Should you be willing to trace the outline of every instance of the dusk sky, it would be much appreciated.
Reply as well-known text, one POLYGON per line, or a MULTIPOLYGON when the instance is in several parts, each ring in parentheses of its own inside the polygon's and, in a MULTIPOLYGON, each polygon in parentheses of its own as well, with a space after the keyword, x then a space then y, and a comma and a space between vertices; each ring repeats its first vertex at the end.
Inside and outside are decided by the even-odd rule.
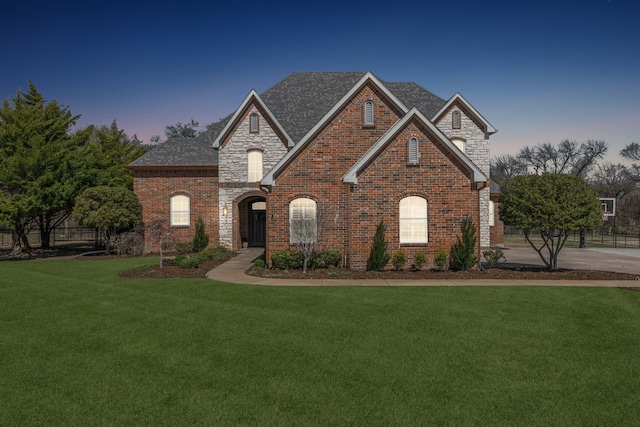
POLYGON ((565 0, 416 2, 412 1, 236 2, 152 2, 50 2, 9 0, 0 17, 4 39, 0 69, 0 99, 7 99, 28 88, 28 78, 46 98, 70 107, 71 113, 81 115, 78 126, 110 124, 115 119, 119 127, 147 142, 153 134, 164 138, 164 126, 194 119, 204 126, 234 112, 252 88, 261 93, 295 71, 370 71, 384 81, 413 81, 446 100, 459 91, 499 132, 491 137, 492 155, 517 152, 519 146, 570 139, 585 143, 587 139, 603 139, 610 144, 610 161, 620 161, 618 151, 630 142, 640 142, 640 2, 636 0, 565 0))

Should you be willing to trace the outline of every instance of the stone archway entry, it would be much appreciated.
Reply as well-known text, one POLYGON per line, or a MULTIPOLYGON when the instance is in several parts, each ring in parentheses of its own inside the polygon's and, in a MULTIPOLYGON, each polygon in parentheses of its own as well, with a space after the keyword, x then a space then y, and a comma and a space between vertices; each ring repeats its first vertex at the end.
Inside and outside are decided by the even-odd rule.
POLYGON ((248 246, 253 247, 264 247, 266 243, 266 205, 265 201, 255 201, 250 203, 249 204, 248 227, 248 246))

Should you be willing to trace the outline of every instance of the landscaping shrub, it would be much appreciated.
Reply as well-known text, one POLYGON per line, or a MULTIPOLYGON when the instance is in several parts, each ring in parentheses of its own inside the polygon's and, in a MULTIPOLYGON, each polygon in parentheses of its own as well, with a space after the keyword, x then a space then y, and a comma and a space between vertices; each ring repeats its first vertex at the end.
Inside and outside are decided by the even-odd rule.
POLYGON ((487 261, 489 269, 490 268, 495 267, 502 260, 503 262, 507 260, 504 256, 504 252, 501 250, 486 250, 482 252, 484 257, 487 261))
POLYGON ((454 269, 466 271, 473 267, 478 260, 475 254, 477 237, 476 234, 476 229, 471 219, 468 217, 462 221, 461 228, 461 236, 457 236, 457 240, 451 249, 452 265, 454 269))
POLYGON ((191 240, 186 242, 179 243, 176 245, 176 249, 175 249, 177 254, 189 254, 194 252, 193 244, 191 240))
POLYGON ((303 256, 300 252, 291 250, 283 250, 274 252, 271 256, 272 266, 274 269, 285 270, 289 270, 302 269, 303 263, 303 256))
POLYGON ((438 250, 435 254, 434 259, 434 263, 437 268, 442 271, 446 270, 448 267, 449 254, 444 250, 438 250))
POLYGON ((392 260, 392 265, 394 266, 395 270, 401 270, 404 265, 406 264, 407 260, 407 256, 404 250, 400 249, 393 253, 392 260))
POLYGON ((172 260, 171 264, 183 268, 196 268, 205 261, 213 260, 214 261, 225 261, 231 258, 234 254, 234 252, 223 246, 219 246, 214 248, 209 248, 196 254, 191 255, 183 254, 179 254, 172 260))
POLYGON ((310 261, 310 266, 312 269, 329 268, 337 268, 341 266, 342 259, 342 255, 340 251, 334 250, 326 250, 322 251, 315 252, 310 261))
POLYGON ((385 239, 386 226, 383 220, 377 226, 373 241, 373 245, 371 249, 369 257, 367 261, 367 270, 374 271, 382 271, 392 257, 387 252, 387 248, 388 244, 385 239))
POLYGON ((421 270, 426 263, 426 255, 423 253, 417 253, 414 257, 414 261, 412 265, 412 268, 416 270, 421 270))
POLYGON ((200 252, 208 246, 209 242, 209 235, 205 233, 205 224, 203 220, 199 217, 196 222, 195 234, 192 241, 193 251, 196 252, 200 252))
POLYGON ((259 258, 257 258, 254 262, 254 267, 257 269, 263 269, 265 266, 265 262, 263 259, 259 258))

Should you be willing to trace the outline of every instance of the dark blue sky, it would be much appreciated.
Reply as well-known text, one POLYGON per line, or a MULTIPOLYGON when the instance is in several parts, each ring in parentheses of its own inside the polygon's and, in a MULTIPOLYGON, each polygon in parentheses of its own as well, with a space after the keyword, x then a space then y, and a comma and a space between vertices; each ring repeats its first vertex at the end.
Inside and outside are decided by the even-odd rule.
POLYGON ((54 99, 82 116, 78 125, 118 123, 120 127, 146 141, 154 134, 163 135, 164 125, 195 119, 204 125, 232 113, 252 88, 262 92, 294 71, 370 71, 386 81, 414 81, 445 99, 460 91, 499 131, 492 139, 492 154, 514 153, 523 145, 572 139, 583 141, 591 138, 607 140, 614 155, 627 143, 640 140, 640 3, 636 0, 577 0, 414 2, 341 1, 229 2, 225 6, 206 2, 181 1, 169 4, 129 2, 20 2, 4 7, 1 20, 4 38, 0 68, 0 98, 10 98, 31 79, 46 99, 54 99))

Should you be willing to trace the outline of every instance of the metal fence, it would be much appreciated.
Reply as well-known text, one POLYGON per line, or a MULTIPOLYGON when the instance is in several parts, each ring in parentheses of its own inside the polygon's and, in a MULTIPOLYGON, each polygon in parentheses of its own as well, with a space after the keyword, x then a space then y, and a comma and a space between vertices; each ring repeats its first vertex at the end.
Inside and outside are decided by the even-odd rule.
MULTIPOLYGON (((597 231, 587 231, 585 234, 585 246, 590 247, 632 248, 640 248, 640 235, 612 233, 605 233, 597 231)), ((527 244, 524 233, 518 230, 509 230, 505 228, 505 244, 527 244)), ((578 247, 580 243, 580 232, 573 232, 568 237, 565 245, 569 247, 578 247)), ((539 233, 531 233, 530 238, 535 242, 543 243, 539 233)))
MULTIPOLYGON (((50 237, 50 246, 54 247, 62 245, 75 244, 100 244, 101 240, 101 236, 98 229, 87 227, 67 227, 53 230, 50 237)), ((5 228, 0 228, 0 248, 12 247, 12 234, 11 229, 5 228)), ((41 238, 39 229, 33 229, 28 232, 28 238, 29 244, 33 247, 38 247, 41 243, 41 238)))

